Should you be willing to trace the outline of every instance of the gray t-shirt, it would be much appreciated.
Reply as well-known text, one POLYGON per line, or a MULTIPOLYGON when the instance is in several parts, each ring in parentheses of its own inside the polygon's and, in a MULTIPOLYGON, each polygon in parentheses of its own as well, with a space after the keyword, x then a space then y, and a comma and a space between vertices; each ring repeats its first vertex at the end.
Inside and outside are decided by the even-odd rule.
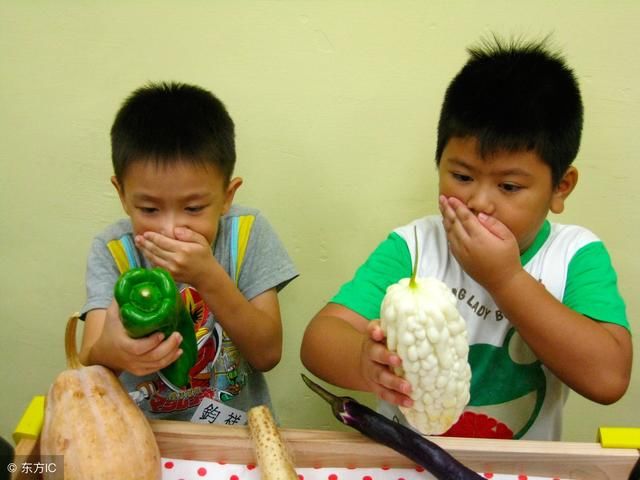
MULTIPOLYGON (((226 335, 196 290, 187 285, 179 285, 184 302, 191 313, 198 342, 198 359, 190 374, 190 385, 186 388, 176 392, 156 374, 140 377, 124 372, 119 376, 123 385, 148 417, 189 421, 204 398, 211 399, 245 412, 253 406, 263 404, 271 406, 270 396, 263 374, 249 365, 226 335)), ((235 282, 242 294, 249 300, 272 287, 279 291, 298 275, 293 263, 275 232, 258 210, 235 205, 221 219, 213 250, 215 258, 235 282)), ((88 256, 86 280, 87 300, 81 311, 83 317, 89 310, 106 308, 112 303, 114 287, 122 271, 138 266, 149 268, 153 265, 134 247, 131 221, 127 218, 112 224, 94 239, 88 256)))

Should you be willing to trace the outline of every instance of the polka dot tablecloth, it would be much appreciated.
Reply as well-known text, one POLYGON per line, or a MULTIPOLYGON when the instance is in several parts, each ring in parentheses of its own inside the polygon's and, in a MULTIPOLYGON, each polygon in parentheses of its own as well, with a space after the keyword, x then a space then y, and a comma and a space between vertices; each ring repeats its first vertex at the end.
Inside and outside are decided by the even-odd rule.
MULTIPOLYGON (((227 480, 260 480, 259 468, 254 465, 222 464, 223 463, 195 461, 163 458, 163 480, 202 480, 206 479, 227 480)), ((383 468, 360 468, 356 469, 340 468, 300 468, 296 469, 300 480, 431 480, 435 478, 419 467, 413 469, 383 468)), ((481 477, 493 480, 562 480, 556 477, 538 477, 523 475, 507 475, 489 472, 479 472, 481 477)))

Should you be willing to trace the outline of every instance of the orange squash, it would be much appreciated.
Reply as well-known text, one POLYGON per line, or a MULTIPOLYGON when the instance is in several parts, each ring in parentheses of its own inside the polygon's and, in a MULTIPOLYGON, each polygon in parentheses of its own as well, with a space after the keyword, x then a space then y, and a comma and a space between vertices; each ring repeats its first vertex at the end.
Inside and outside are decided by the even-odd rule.
MULTIPOLYGON (((65 347, 68 369, 59 374, 50 388, 46 402, 44 423, 40 441, 42 462, 53 461, 57 463, 64 457, 64 480, 128 479, 156 480, 161 478, 161 456, 152 430, 145 416, 125 391, 112 371, 102 366, 82 366, 78 358, 76 347, 76 327, 79 316, 75 315, 68 319, 65 336, 65 347)), ((63 473, 59 467, 56 472, 46 474, 45 479, 63 479, 63 473)))

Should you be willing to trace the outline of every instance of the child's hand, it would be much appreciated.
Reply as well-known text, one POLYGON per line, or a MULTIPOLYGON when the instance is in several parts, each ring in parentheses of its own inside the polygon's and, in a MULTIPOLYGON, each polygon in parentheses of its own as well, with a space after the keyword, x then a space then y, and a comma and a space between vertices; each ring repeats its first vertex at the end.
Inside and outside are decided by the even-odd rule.
POLYGON ((522 270, 518 243, 512 232, 503 224, 495 218, 481 213, 476 216, 458 198, 440 196, 439 204, 444 226, 451 251, 466 272, 490 292, 503 282, 522 270))
POLYGON ((107 310, 101 335, 94 348, 99 356, 96 360, 100 363, 108 366, 117 371, 127 371, 138 376, 154 373, 174 362, 183 353, 179 348, 182 339, 179 333, 175 332, 165 340, 163 334, 158 332, 144 338, 134 339, 129 337, 121 322, 117 303, 114 301, 107 310))
POLYGON ((361 356, 361 374, 370 387, 370 390, 380 398, 390 403, 410 408, 413 404, 413 400, 408 396, 411 392, 411 384, 394 373, 391 368, 402 365, 400 357, 387 349, 384 341, 385 337, 378 320, 369 323, 367 327, 368 338, 363 342, 361 356))
POLYGON ((186 227, 177 227, 174 231, 174 238, 155 232, 146 232, 142 235, 136 235, 135 240, 136 246, 140 249, 148 260, 154 265, 168 270, 176 281, 187 283, 197 288, 201 279, 206 276, 211 263, 214 259, 211 246, 204 236, 186 227))

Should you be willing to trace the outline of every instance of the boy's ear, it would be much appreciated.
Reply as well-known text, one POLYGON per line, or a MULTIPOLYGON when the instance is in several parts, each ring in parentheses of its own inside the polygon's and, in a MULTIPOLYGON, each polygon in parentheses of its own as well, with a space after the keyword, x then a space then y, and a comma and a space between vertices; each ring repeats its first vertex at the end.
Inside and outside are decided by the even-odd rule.
POLYGON ((124 196, 124 192, 122 187, 115 176, 111 176, 111 182, 118 194, 122 206, 126 214, 129 215, 129 214, 125 201, 124 196))
POLYGON ((225 197, 224 202, 222 213, 227 214, 233 202, 234 197, 238 188, 243 184, 243 179, 239 177, 234 177, 236 178, 231 179, 225 193, 225 197))
POLYGON ((564 203, 566 199, 571 193, 577 184, 578 178, 578 171, 574 166, 570 166, 564 174, 559 183, 555 188, 551 198, 550 208, 551 212, 557 214, 561 213, 564 209, 564 203))

